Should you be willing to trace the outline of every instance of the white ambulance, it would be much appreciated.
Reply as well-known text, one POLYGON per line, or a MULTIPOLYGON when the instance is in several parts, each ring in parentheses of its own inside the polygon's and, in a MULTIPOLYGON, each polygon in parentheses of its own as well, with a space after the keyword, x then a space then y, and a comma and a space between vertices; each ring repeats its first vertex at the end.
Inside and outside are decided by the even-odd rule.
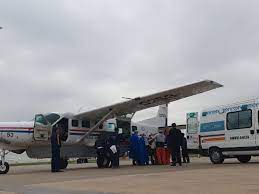
POLYGON ((209 156, 212 163, 217 164, 223 163, 225 158, 237 158, 242 163, 250 162, 251 156, 259 156, 259 98, 238 103, 203 110, 200 117, 200 122, 198 119, 198 113, 187 113, 187 136, 188 148, 192 151, 197 150, 201 155, 209 156))

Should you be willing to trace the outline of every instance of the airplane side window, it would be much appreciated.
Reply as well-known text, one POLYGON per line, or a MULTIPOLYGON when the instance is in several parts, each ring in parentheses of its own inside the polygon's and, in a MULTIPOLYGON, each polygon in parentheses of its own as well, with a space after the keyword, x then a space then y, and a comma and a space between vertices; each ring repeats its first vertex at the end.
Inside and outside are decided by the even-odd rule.
POLYGON ((72 127, 78 127, 79 125, 79 121, 77 120, 72 120, 72 127))
POLYGON ((113 123, 108 123, 108 129, 112 131, 116 130, 115 129, 115 124, 113 123))
POLYGON ((90 128, 90 121, 86 120, 83 120, 82 123, 82 127, 86 128, 90 128))

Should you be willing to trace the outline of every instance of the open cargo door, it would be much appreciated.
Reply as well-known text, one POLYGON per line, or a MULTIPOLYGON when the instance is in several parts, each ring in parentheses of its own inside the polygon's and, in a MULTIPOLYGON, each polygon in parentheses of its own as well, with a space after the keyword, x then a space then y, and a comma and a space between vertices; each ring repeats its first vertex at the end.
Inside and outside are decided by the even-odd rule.
POLYGON ((198 151, 199 149, 199 127, 198 112, 194 112, 190 113, 187 113, 187 122, 186 120, 187 127, 186 125, 187 131, 186 135, 187 139, 187 144, 188 150, 193 151, 198 151))

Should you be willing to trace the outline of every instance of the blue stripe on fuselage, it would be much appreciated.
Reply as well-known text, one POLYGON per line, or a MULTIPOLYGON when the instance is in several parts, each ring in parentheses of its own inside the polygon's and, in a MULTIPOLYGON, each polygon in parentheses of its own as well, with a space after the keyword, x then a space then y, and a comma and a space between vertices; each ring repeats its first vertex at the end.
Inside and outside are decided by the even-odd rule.
POLYGON ((9 133, 7 132, 16 133, 33 133, 33 131, 23 131, 9 130, 0 130, 0 134, 1 132, 4 133, 9 133))

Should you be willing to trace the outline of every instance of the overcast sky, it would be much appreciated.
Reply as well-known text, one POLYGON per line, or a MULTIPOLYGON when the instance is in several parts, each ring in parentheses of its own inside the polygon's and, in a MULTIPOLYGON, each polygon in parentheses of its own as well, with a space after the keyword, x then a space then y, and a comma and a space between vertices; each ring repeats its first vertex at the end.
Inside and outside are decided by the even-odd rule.
MULTIPOLYGON (((97 0, 23 0, 0 0, 0 26, 4 27, 0 32, 0 121, 8 121, 27 120, 32 118, 35 113, 50 112, 77 112, 83 105, 85 110, 96 108, 122 101, 121 96, 133 97, 140 96, 180 86, 205 79, 210 79, 225 85, 223 88, 185 99, 169 104, 169 122, 185 123, 185 112, 194 111, 199 111, 204 108, 216 105, 238 101, 259 96, 259 0, 155 0, 97 0)), ((156 109, 137 113, 135 120, 139 120, 155 115, 156 109)))

